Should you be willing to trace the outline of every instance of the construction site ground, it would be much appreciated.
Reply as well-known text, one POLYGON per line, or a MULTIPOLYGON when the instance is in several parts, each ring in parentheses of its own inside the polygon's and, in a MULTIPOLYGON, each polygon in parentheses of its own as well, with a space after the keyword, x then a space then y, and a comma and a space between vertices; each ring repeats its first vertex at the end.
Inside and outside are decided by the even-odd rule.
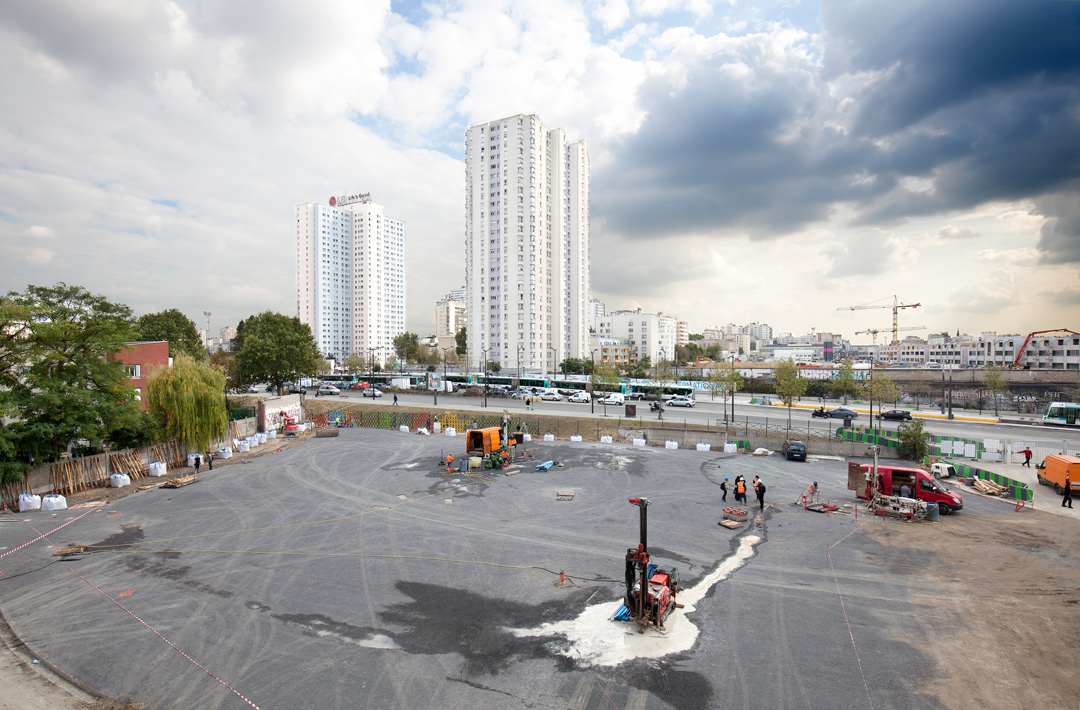
MULTIPOLYGON (((815 479, 824 498, 852 504, 845 462, 633 447, 622 444, 532 442, 535 458, 511 470, 445 474, 444 455, 463 455, 464 439, 345 428, 339 437, 270 444, 241 464, 218 465, 193 486, 137 492, 97 508, 2 515, 0 542, 0 559, 0 608, 20 657, 0 652, 1 707, 27 707, 50 691, 38 684, 38 666, 53 667, 87 690, 154 708, 569 708, 968 708, 1077 707, 1080 683, 1072 668, 1080 635, 1080 522, 965 493, 965 510, 932 524, 810 513, 791 503, 815 479), (649 547, 656 563, 680 568, 688 608, 674 612, 665 635, 604 619, 623 594, 623 557, 638 541, 638 510, 626 499, 649 497, 649 547), (766 512, 736 531, 721 527, 720 481, 759 474, 768 487, 766 512), (90 546, 62 562, 51 554, 58 545, 90 546), (549 459, 563 464, 540 473, 534 466, 549 459)), ((44 708, 87 707, 94 697, 66 694, 44 708)))

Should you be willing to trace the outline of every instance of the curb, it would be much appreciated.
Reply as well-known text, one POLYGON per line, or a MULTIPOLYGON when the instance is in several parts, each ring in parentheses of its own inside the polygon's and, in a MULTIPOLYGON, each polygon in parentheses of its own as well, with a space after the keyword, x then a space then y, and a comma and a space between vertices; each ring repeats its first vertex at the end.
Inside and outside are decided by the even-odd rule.
POLYGON ((17 635, 4 614, 0 608, 0 643, 25 665, 30 666, 32 661, 36 660, 55 677, 52 681, 55 685, 62 687, 65 683, 97 700, 110 699, 106 695, 71 676, 57 667, 37 653, 17 635))

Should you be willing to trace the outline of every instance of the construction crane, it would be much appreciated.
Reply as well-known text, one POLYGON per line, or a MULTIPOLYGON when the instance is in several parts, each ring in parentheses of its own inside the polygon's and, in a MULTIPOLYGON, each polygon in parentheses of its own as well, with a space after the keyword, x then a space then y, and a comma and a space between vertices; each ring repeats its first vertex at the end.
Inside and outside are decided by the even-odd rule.
POLYGON ((920 307, 921 303, 908 304, 902 303, 896 295, 893 295, 893 304, 879 304, 873 303, 839 308, 836 310, 851 310, 874 309, 891 308, 893 317, 892 322, 892 344, 895 345, 899 343, 898 334, 898 310, 904 308, 913 308, 920 307))
MULTIPOLYGON (((876 338, 877 334, 884 331, 878 329, 867 329, 869 330, 857 331, 855 333, 856 335, 865 334, 871 334, 874 347, 876 348, 876 338)), ((926 326, 916 326, 914 327, 909 327, 897 328, 894 332, 906 331, 925 330, 926 326)))
POLYGON ((1013 369, 1019 367, 1020 362, 1023 357, 1030 342, 1034 336, 1050 333, 1068 333, 1074 335, 1080 335, 1074 331, 1062 328, 1063 329, 1054 329, 1039 331, 1035 331, 1028 334, 1024 342, 1020 348, 1012 364, 1013 369))

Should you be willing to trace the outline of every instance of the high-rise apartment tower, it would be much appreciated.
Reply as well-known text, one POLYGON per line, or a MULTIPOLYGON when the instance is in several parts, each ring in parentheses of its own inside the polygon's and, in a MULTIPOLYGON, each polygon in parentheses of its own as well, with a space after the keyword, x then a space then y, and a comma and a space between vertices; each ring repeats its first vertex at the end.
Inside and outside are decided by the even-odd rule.
POLYGON ((586 358, 589 322, 590 264, 590 165, 586 140, 568 142, 562 129, 547 129, 536 116, 522 114, 470 127, 466 133, 466 280, 468 311, 467 356, 471 367, 482 367, 485 360, 497 362, 505 369, 519 367, 554 372, 566 357, 586 358))
POLYGON ((309 325, 324 357, 333 357, 342 363, 353 353, 384 363, 393 357, 393 338, 405 331, 405 222, 384 216, 382 205, 372 202, 369 193, 359 195, 331 197, 328 204, 304 203, 296 206, 297 286, 297 307, 300 320, 309 325))

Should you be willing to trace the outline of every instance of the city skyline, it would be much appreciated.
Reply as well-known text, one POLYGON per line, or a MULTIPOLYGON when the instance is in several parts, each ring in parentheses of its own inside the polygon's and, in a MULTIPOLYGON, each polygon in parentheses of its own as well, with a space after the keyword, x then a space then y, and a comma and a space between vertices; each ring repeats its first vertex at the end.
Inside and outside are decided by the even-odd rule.
POLYGON ((688 0, 527 3, 356 3, 266 4, 256 16, 227 4, 179 2, 120 7, 81 3, 57 13, 42 3, 11 3, 0 10, 0 85, 13 100, 0 121, 0 255, 8 266, 0 276, 2 292, 66 280, 146 312, 178 307, 202 327, 202 311, 213 312, 212 332, 266 309, 295 314, 293 204, 370 190, 409 226, 407 331, 434 333, 434 302, 464 282, 465 128, 522 112, 588 141, 592 166, 592 292, 610 308, 673 314, 697 331, 727 322, 767 322, 778 332, 888 330, 889 312, 836 310, 898 296, 923 307, 902 314, 900 326, 927 326, 926 332, 1019 333, 1073 325, 1080 307, 1080 2, 916 1, 895 6, 800 1, 715 5, 688 0))

